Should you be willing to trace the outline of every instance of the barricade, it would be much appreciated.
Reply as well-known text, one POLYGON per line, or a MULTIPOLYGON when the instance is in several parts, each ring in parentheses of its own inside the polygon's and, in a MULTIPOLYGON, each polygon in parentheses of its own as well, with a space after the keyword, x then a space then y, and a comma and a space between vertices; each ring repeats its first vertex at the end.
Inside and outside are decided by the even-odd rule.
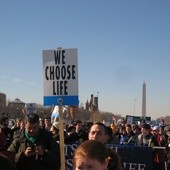
POLYGON ((167 170, 167 148, 165 147, 154 146, 153 148, 154 156, 154 161, 155 167, 153 168, 163 170, 167 170))

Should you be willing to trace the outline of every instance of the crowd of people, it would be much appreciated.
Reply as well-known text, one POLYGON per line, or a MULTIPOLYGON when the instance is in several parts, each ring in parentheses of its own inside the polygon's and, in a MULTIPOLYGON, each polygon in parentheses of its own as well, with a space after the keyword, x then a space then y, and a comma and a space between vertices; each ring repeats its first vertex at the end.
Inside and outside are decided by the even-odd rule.
MULTIPOLYGON (((154 170, 158 169, 163 170, 167 166, 170 170, 170 153, 169 149, 170 145, 170 126, 163 125, 157 126, 152 126, 144 122, 139 125, 137 124, 129 124, 124 121, 118 124, 111 122, 109 126, 107 126, 101 122, 83 122, 77 119, 68 124, 64 124, 64 144, 80 143, 80 144, 73 154, 73 169, 76 170, 82 169, 115 170, 124 170, 122 159, 119 154, 107 146, 107 144, 124 145, 129 145, 151 147, 163 147, 163 150, 158 149, 155 153, 153 158, 154 170)), ((60 125, 58 121, 51 120, 51 118, 47 117, 43 119, 36 114, 32 113, 28 114, 26 119, 19 118, 14 121, 11 127, 9 127, 9 121, 7 117, 1 117, 0 122, 0 166, 4 161, 9 162, 6 169, 10 170, 32 170, 36 169, 47 170, 59 170, 61 166, 60 147, 60 135, 59 131, 60 125)))

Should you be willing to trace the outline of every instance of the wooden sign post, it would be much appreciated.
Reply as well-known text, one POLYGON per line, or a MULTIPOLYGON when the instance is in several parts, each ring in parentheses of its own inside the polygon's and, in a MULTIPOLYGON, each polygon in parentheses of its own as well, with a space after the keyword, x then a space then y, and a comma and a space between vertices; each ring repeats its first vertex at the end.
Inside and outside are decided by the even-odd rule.
POLYGON ((59 142, 60 146, 60 150, 61 164, 61 170, 65 170, 65 159, 64 144, 64 135, 63 120, 63 109, 62 105, 59 105, 59 134, 60 138, 59 142))
POLYGON ((61 170, 65 170, 65 164, 64 143, 64 138, 63 117, 63 106, 78 106, 79 102, 78 97, 78 64, 77 53, 77 49, 65 49, 59 48, 56 50, 43 50, 43 68, 44 90, 44 104, 45 106, 58 105, 59 107, 59 122, 60 148, 61 166, 61 170))

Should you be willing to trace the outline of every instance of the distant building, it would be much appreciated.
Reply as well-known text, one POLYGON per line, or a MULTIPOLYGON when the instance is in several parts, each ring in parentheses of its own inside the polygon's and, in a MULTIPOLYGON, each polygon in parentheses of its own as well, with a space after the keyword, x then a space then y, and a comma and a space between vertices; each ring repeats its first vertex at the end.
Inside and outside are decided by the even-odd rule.
POLYGON ((90 109, 88 99, 86 102, 86 106, 85 107, 88 112, 89 110, 90 109))
POLYGON ((18 98, 16 98, 16 99, 10 102, 9 101, 9 106, 20 107, 25 107, 25 103, 23 102, 18 98))
POLYGON ((4 108, 6 105, 6 94, 0 93, 0 108, 4 108))
POLYGON ((99 110, 98 107, 98 97, 94 97, 93 108, 94 111, 98 111, 99 110))
POLYGON ((92 94, 91 95, 91 96, 89 100, 89 102, 87 99, 86 106, 86 110, 91 111, 89 112, 99 111, 98 104, 98 96, 93 97, 95 96, 92 94))

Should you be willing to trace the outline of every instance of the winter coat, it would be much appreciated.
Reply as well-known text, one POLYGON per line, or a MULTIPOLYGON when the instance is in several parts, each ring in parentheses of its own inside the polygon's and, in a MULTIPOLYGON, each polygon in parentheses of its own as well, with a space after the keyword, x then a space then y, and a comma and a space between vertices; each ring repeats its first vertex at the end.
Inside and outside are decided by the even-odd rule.
POLYGON ((44 170, 56 170, 60 169, 60 148, 58 143, 53 140, 52 136, 47 130, 43 129, 39 129, 39 132, 36 139, 36 145, 38 146, 42 146, 44 150, 44 154, 41 156, 39 155, 37 160, 35 155, 34 155, 30 157, 26 157, 24 153, 27 147, 31 145, 30 141, 29 141, 25 135, 24 129, 21 134, 16 138, 15 138, 10 146, 9 145, 8 151, 14 152, 15 154, 15 162, 18 170, 35 170, 39 169, 44 170))

